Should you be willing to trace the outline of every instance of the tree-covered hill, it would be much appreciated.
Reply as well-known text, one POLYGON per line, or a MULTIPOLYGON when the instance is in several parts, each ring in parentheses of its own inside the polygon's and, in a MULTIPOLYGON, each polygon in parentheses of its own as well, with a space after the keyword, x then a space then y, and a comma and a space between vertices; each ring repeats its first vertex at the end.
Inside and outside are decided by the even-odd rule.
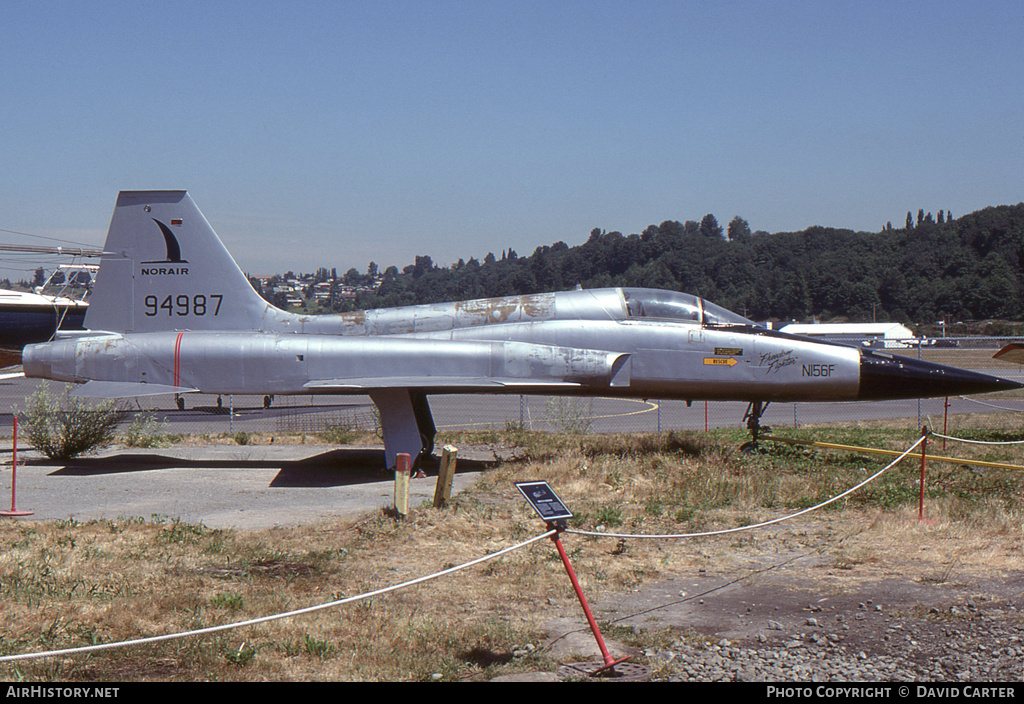
MULTIPOLYGON (((333 309, 369 308, 571 289, 575 287, 636 286, 671 289, 694 293, 758 321, 844 317, 852 321, 888 320, 923 323, 939 319, 960 320, 992 318, 1023 321, 1022 298, 1024 263, 1024 203, 1013 206, 990 207, 953 220, 941 211, 936 219, 920 210, 915 220, 908 212, 905 228, 886 227, 876 234, 815 226, 800 232, 776 233, 752 232, 744 219, 736 217, 724 229, 711 214, 698 221, 667 221, 631 235, 594 229, 585 243, 571 247, 562 242, 537 248, 531 255, 520 257, 512 250, 443 267, 435 266, 429 256, 421 256, 402 270, 389 266, 375 292, 332 301, 333 309)), ((352 270, 344 278, 357 283, 367 277, 352 270)))

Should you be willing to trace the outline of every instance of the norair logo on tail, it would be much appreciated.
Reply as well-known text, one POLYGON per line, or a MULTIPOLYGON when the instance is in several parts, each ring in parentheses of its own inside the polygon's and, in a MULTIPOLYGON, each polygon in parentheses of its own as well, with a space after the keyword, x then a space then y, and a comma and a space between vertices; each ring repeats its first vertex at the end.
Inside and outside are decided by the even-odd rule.
MULTIPOLYGON (((187 260, 182 259, 180 246, 176 237, 167 225, 154 218, 153 222, 159 227, 165 242, 167 254, 167 259, 160 261, 152 261, 142 262, 143 265, 164 264, 188 264, 187 260)), ((188 275, 188 267, 160 266, 143 266, 140 272, 144 275, 188 275)), ((181 220, 171 220, 172 224, 181 225, 181 220)))

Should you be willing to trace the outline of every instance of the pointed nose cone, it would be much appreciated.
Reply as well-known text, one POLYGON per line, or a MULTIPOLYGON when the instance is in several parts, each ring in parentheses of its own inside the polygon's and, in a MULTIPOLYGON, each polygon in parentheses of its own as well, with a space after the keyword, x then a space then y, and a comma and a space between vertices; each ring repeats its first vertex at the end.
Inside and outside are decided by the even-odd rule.
POLYGON ((904 357, 883 355, 868 351, 861 352, 859 400, 879 400, 952 396, 985 393, 1022 388, 1022 384, 988 375, 904 357))

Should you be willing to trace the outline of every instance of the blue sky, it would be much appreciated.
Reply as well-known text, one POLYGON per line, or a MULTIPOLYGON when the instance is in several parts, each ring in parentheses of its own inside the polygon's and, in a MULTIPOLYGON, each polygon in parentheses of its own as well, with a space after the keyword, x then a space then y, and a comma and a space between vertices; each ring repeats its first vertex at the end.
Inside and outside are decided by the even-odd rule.
MULTIPOLYGON (((955 214, 1024 200, 1024 4, 994 0, 975 2, 647 2, 467 2, 446 0, 230 2, 9 1, 0 5, 0 162, 6 171, 0 195, 0 229, 100 246, 118 190, 187 189, 246 272, 255 274, 396 264, 401 267, 424 253, 440 264, 512 248, 522 255, 558 240, 577 245, 596 227, 630 234, 666 220, 745 217, 753 230, 785 231, 820 225, 877 231, 888 221, 900 227, 908 211, 949 209, 955 214)), ((0 231, 0 243, 44 242, 0 231)))

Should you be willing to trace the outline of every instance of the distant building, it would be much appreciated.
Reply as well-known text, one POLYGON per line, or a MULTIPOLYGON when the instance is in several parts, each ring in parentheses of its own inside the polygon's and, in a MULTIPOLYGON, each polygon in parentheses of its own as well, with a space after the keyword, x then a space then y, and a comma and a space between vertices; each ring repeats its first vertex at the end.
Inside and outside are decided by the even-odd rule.
POLYGON ((899 323, 866 323, 862 324, 789 324, 779 328, 782 332, 850 344, 857 344, 870 347, 903 348, 917 346, 920 342, 909 328, 899 323))

